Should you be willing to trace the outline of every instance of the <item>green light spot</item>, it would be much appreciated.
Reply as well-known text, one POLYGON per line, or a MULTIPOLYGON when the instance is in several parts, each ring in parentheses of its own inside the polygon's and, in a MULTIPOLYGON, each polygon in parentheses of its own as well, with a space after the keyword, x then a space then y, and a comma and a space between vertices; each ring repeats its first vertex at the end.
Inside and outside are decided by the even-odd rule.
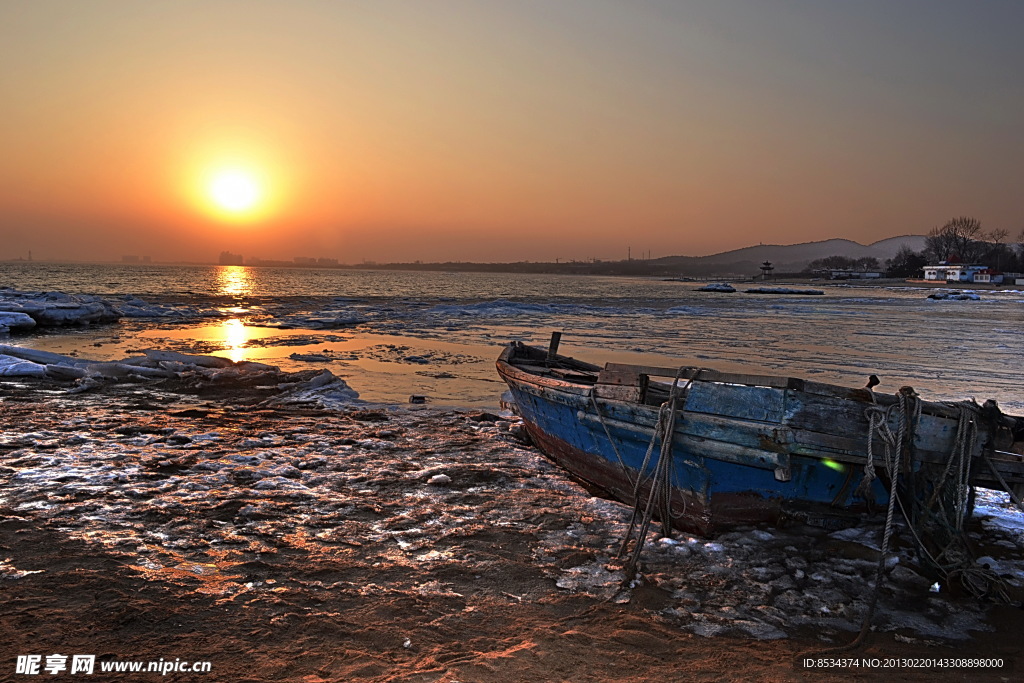
POLYGON ((841 472, 845 471, 845 465, 836 461, 828 459, 822 459, 822 463, 826 466, 834 470, 841 472))

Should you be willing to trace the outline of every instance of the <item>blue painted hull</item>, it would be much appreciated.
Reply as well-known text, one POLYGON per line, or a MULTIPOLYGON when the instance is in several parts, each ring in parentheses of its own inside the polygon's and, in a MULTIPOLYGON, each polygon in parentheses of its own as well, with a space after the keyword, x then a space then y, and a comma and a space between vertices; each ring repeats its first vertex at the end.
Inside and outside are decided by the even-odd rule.
MULTIPOLYGON (((869 427, 863 411, 874 400, 850 390, 840 398, 818 396, 785 387, 744 386, 718 382, 694 382, 687 390, 674 432, 669 472, 673 526, 706 534, 740 524, 781 521, 788 517, 825 523, 885 506, 889 498, 882 466, 863 497, 856 492, 864 476, 869 427), (825 433, 830 426, 838 435, 825 433)), ((498 361, 498 371, 508 385, 531 438, 552 459, 578 477, 631 504, 648 497, 648 486, 635 484, 653 476, 661 441, 656 442, 644 467, 658 418, 659 406, 600 397, 600 385, 541 375, 514 360, 515 344, 498 361)), ((914 442, 923 455, 951 447, 957 422, 944 417, 924 416, 914 442)), ((914 470, 935 465, 914 461, 909 467, 914 470)))

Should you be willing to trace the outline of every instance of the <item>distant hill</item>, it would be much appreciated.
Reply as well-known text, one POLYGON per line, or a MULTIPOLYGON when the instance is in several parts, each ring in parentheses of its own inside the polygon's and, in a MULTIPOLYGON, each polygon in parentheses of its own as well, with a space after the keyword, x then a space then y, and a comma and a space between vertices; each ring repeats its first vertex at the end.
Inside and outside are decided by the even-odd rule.
POLYGON ((835 239, 791 245, 758 245, 702 257, 671 256, 654 259, 650 263, 676 268, 687 274, 696 276, 713 275, 750 275, 758 273, 760 264, 767 260, 774 265, 776 273, 800 272, 813 260, 836 255, 852 258, 876 257, 882 266, 886 260, 892 258, 903 245, 915 251, 923 251, 926 237, 922 235, 906 235, 886 239, 867 245, 844 239, 835 239))

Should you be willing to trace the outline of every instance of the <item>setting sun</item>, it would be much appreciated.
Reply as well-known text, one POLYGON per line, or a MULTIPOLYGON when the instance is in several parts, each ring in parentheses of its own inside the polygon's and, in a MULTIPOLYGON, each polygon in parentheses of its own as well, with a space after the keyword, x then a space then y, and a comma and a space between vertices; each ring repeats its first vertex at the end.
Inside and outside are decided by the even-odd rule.
POLYGON ((222 133, 223 140, 217 141, 212 137, 191 142, 178 164, 180 197, 196 211, 220 223, 253 229, 266 225, 269 218, 278 216, 286 202, 292 180, 282 169, 289 168, 287 163, 258 142, 235 139, 222 133))
POLYGON ((243 171, 231 170, 219 172, 215 175, 209 187, 210 197, 219 208, 232 213, 249 211, 257 205, 261 194, 260 186, 252 175, 243 171))

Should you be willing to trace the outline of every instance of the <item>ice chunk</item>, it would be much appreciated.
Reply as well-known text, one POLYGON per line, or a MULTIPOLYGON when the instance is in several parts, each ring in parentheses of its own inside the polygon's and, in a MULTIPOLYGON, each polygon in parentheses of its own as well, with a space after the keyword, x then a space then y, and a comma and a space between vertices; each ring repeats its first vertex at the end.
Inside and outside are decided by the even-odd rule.
POLYGON ((737 291, 734 287, 727 283, 711 283, 698 289, 698 291, 708 292, 731 293, 737 291))
POLYGON ((6 355, 0 355, 0 376, 42 377, 46 376, 46 366, 30 361, 6 355))
POLYGON ((94 361, 82 360, 54 353, 25 348, 17 346, 4 345, 0 345, 0 354, 10 356, 37 363, 46 365, 53 364, 71 366, 84 366, 94 361))
POLYGON ((946 292, 938 292, 927 295, 930 300, 951 300, 964 301, 968 300, 975 301, 980 300, 981 297, 977 294, 973 292, 963 292, 956 290, 946 292))
POLYGON ((30 329, 36 326, 36 320, 24 312, 8 311, 0 310, 0 332, 7 332, 13 330, 18 331, 22 331, 30 329))
POLYGON ((178 362, 187 365, 193 365, 208 368, 223 368, 230 367, 235 364, 230 359, 214 356, 205 356, 184 354, 172 351, 148 349, 144 351, 145 356, 150 359, 158 362, 165 361, 178 362))

